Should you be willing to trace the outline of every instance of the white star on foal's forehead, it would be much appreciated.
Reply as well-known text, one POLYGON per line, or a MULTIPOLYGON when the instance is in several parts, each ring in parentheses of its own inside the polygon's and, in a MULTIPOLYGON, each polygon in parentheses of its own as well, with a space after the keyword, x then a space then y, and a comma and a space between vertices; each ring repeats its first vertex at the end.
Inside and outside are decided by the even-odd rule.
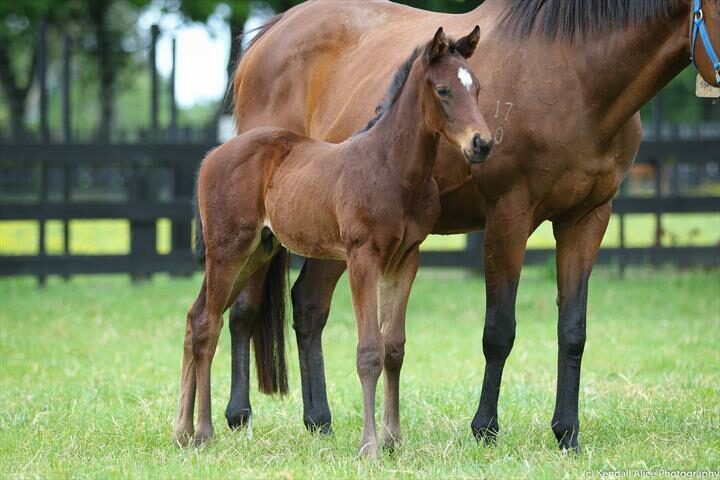
POLYGON ((458 77, 463 86, 468 90, 470 90, 473 84, 472 76, 464 67, 460 67, 458 71, 458 77))

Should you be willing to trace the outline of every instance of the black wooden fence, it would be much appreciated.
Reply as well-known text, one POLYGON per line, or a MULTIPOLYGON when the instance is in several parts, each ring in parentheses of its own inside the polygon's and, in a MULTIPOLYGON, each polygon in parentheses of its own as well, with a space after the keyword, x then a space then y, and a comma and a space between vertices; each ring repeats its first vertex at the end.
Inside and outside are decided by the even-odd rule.
MULTIPOLYGON (((38 40, 39 52, 37 80, 39 92, 39 128, 35 139, 30 134, 0 144, 0 230, 5 220, 28 220, 39 222, 37 255, 0 255, 0 275, 35 275, 42 280, 49 274, 69 275, 87 273, 128 273, 139 279, 157 272, 188 274, 196 269, 192 261, 192 198, 196 167, 214 142, 200 138, 216 138, 215 125, 210 125, 195 134, 178 125, 174 86, 174 62, 169 87, 169 124, 163 128, 159 123, 160 87, 155 59, 159 28, 152 26, 148 54, 151 86, 148 130, 126 137, 113 130, 113 136, 85 138, 81 145, 71 127, 70 97, 71 93, 71 41, 67 34, 63 34, 61 89, 62 132, 53 134, 48 123, 47 42, 43 28, 38 40), (78 254, 71 251, 71 221, 81 219, 123 219, 130 223, 130 250, 123 254, 78 254), (61 253, 46 251, 46 221, 59 220, 63 226, 61 253), (160 254, 157 248, 157 225, 159 219, 169 219, 172 224, 170 252, 160 254), (132 136, 140 143, 126 144, 109 142, 125 141, 132 136)), ((720 184, 720 125, 712 122, 685 130, 663 124, 659 100, 655 101, 649 138, 641 147, 638 163, 654 165, 653 194, 643 197, 619 195, 614 204, 614 211, 620 215, 620 240, 618 248, 601 248, 598 263, 636 264, 720 265, 719 245, 669 247, 661 242, 662 216, 668 213, 720 213, 720 195, 704 196, 678 185, 682 168, 700 172, 698 177, 712 176, 716 186, 720 184), (625 214, 654 213, 658 225, 655 245, 648 247, 629 247, 625 240, 625 214)), ((465 249, 458 251, 422 251, 423 266, 465 267, 479 270, 483 267, 482 233, 469 234, 465 249)), ((549 262, 554 255, 554 249, 528 249, 525 259, 528 264, 549 262)))
MULTIPOLYGON (((33 220, 41 222, 37 255, 0 255, 0 275, 34 275, 43 278, 51 274, 68 275, 86 273, 128 273, 138 278, 158 272, 188 274, 193 271, 191 240, 192 196, 197 165, 212 144, 178 144, 84 145, 61 144, 57 145, 0 145, 0 191, 0 220, 33 220), (69 252, 70 234, 68 222, 76 219, 127 219, 130 225, 130 249, 126 255, 80 255, 69 252), (59 254, 47 254, 44 223, 49 220, 61 220, 64 226, 63 251, 59 254), (158 219, 168 219, 172 221, 171 251, 161 255, 155 246, 158 219), (104 174, 118 175, 121 180, 111 189, 100 184, 92 191, 76 182, 81 172, 102 180, 104 174)), ((655 192, 652 196, 640 197, 619 195, 614 202, 614 212, 621 215, 620 244, 617 248, 601 248, 598 263, 615 263, 619 265, 669 263, 680 265, 720 265, 720 250, 717 245, 671 247, 658 244, 650 247, 628 247, 625 243, 625 214, 654 213, 661 222, 663 213, 720 213, 720 196, 696 196, 662 191, 663 176, 680 165, 705 164, 720 161, 720 139, 685 142, 659 140, 643 143, 637 163, 655 165, 655 192), (683 163, 665 164, 667 158, 680 158, 683 163)), ((422 251, 422 265, 482 269, 482 234, 471 234, 465 249, 460 251, 422 251)), ((525 262, 531 264, 548 262, 554 255, 554 249, 528 249, 525 262)))

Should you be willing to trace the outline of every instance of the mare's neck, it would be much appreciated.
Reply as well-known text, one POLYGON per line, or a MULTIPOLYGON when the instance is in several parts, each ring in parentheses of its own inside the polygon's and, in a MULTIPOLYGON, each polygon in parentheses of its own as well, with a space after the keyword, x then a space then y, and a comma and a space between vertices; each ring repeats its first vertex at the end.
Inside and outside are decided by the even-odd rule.
POLYGON ((689 30, 690 20, 689 2, 680 2, 668 19, 650 21, 645 25, 631 26, 627 29, 604 34, 600 37, 590 35, 568 47, 568 59, 573 65, 584 90, 587 104, 599 122, 599 133, 604 141, 610 141, 635 113, 686 67, 690 62, 689 30))
POLYGON ((405 185, 410 186, 423 185, 430 179, 439 144, 439 135, 430 128, 425 120, 422 106, 421 87, 423 80, 420 76, 419 69, 413 68, 399 96, 390 109, 386 112, 369 133, 368 137, 372 139, 379 150, 379 157, 384 159, 390 169, 394 171, 405 185))

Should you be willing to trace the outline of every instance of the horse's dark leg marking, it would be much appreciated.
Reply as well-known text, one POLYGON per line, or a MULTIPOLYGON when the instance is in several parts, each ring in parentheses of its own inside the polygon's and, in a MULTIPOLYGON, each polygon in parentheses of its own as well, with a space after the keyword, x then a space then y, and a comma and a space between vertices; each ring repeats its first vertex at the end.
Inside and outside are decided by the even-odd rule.
MULTIPOLYGON (((492 443, 499 430, 497 406, 503 370, 506 360, 512 349, 515 336, 515 304, 517 291, 527 240, 531 227, 530 209, 520 209, 521 214, 514 214, 513 210, 503 211, 502 205, 498 205, 487 217, 484 252, 485 256, 486 292, 487 303, 483 336, 483 348, 486 364, 479 406, 470 426, 476 439, 484 439, 486 443, 492 443)), ((505 203, 512 205, 513 201, 505 203)))
POLYGON ((589 277, 610 217, 610 206, 609 202, 580 218, 553 224, 557 244, 558 326, 558 369, 556 403, 552 423, 552 428, 561 448, 579 451, 578 437, 579 433, 578 403, 581 366, 586 337, 586 320, 588 285, 589 277))
POLYGON ((345 263, 331 260, 306 259, 299 276, 292 288, 293 318, 293 327, 296 332, 302 386, 303 404, 303 420, 307 430, 328 433, 332 432, 331 421, 331 414, 327 399, 322 348, 322 332, 327 320, 333 293, 339 279, 346 267, 345 263))
POLYGON ((231 336, 231 386, 230 397, 225 414, 229 427, 235 429, 246 426, 251 418, 251 406, 249 396, 249 371, 250 341, 253 329, 257 320, 262 300, 262 290, 269 264, 256 271, 250 278, 231 308, 229 315, 229 328, 231 336))

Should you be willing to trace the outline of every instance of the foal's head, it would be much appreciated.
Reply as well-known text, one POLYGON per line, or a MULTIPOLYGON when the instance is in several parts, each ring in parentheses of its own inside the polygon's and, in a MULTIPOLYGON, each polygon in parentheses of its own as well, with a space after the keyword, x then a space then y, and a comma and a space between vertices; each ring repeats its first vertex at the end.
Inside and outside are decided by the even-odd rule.
POLYGON ((421 57, 416 61, 421 62, 424 70, 425 82, 422 92, 423 111, 428 126, 443 136, 451 144, 461 150, 469 164, 484 162, 492 147, 492 135, 479 109, 478 98, 480 87, 479 83, 466 61, 474 52, 480 38, 480 29, 477 25, 470 34, 456 41, 449 39, 445 34, 442 27, 438 29, 433 39, 426 47, 421 57))

